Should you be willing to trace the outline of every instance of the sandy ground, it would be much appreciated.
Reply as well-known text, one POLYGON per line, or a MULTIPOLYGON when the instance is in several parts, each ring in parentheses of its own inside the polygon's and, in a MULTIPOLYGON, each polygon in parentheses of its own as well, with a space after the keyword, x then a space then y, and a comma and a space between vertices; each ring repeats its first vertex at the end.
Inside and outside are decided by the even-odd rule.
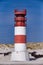
MULTIPOLYGON (((4 55, 0 55, 0 65, 43 65, 43 58, 39 58, 35 60, 34 60, 29 61, 31 60, 27 61, 22 62, 24 61, 18 62, 11 61, 11 54, 5 56, 4 55)), ((39 53, 39 51, 42 55, 43 53, 43 49, 41 50, 35 50, 35 51, 39 53)), ((34 50, 26 50, 29 52, 33 52, 34 50)), ((29 57, 30 59, 30 56, 29 57)))
POLYGON ((19 62, 15 62, 10 60, 11 58, 11 54, 1 57, 0 58, 0 65, 43 65, 43 58, 39 58, 36 60, 29 61, 31 60, 27 61, 22 62, 24 61, 19 62))

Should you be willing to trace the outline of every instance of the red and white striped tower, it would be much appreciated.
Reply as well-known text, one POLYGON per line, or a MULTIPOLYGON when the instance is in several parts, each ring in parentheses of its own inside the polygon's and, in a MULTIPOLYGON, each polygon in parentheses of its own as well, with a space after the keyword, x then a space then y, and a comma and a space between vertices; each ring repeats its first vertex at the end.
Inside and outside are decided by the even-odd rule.
POLYGON ((26 53, 26 25, 25 20, 26 22, 25 14, 26 16, 26 10, 20 11, 15 10, 15 27, 14 25, 15 31, 14 35, 15 47, 14 45, 15 49, 14 47, 14 52, 12 52, 11 60, 14 61, 26 61, 27 60, 26 53))

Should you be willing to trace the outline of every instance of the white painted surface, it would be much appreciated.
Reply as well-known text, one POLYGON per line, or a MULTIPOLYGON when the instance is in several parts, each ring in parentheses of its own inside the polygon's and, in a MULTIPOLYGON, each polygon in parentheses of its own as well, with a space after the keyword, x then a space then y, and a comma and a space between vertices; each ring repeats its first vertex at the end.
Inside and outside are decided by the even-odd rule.
POLYGON ((11 59, 11 61, 26 61, 27 60, 26 53, 27 52, 12 52, 11 59))
POLYGON ((26 51, 26 44, 24 43, 15 43, 15 47, 14 50, 17 51, 26 51))
POLYGON ((14 36, 15 35, 26 35, 26 27, 22 26, 19 26, 14 28, 15 30, 14 36))

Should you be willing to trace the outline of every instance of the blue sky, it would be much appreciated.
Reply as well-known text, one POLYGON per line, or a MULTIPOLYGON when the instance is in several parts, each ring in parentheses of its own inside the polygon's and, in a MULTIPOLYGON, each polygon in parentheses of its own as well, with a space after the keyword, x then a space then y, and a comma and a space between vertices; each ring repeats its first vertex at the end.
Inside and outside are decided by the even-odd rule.
POLYGON ((27 26, 27 31, 26 29, 27 33, 27 42, 43 42, 43 0, 0 0, 0 43, 14 43, 14 10, 16 9, 21 10, 26 9, 27 11, 27 16, 26 14, 27 20, 26 22, 27 26))

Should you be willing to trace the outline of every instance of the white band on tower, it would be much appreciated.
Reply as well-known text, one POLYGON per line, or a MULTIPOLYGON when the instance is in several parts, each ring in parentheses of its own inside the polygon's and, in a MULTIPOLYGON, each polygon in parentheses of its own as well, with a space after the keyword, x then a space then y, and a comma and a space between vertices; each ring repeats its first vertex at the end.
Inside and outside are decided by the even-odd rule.
POLYGON ((14 35, 26 35, 26 27, 24 26, 17 26, 15 27, 15 31, 14 35))
POLYGON ((15 43, 15 47, 14 50, 17 51, 26 51, 26 48, 25 43, 15 43))

